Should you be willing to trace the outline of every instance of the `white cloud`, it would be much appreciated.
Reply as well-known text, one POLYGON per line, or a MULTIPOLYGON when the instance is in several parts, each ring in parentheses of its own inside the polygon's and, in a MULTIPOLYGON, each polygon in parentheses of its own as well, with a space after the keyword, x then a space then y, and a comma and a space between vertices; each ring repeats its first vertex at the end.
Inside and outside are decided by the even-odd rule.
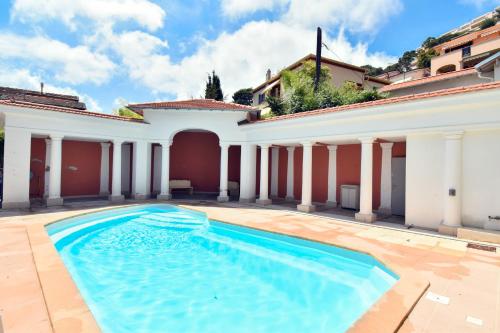
POLYGON ((147 0, 43 0, 15 0, 11 13, 12 17, 26 23, 42 21, 46 19, 57 19, 61 20, 72 29, 76 28, 75 20, 77 17, 86 18, 99 23, 106 23, 131 20, 152 31, 162 27, 165 15, 165 11, 159 6, 147 0))
POLYGON ((28 60, 30 64, 53 71, 57 80, 72 84, 79 84, 89 82, 96 84, 100 84, 108 80, 114 70, 115 66, 111 60, 105 55, 98 53, 93 53, 88 47, 80 45, 81 46, 72 47, 62 42, 41 36, 28 37, 7 33, 0 33, 0 59, 28 60))
MULTIPOLYGON (((40 75, 32 74, 28 69, 14 69, 2 66, 0 66, 0 86, 5 86, 38 91, 40 90, 40 82, 43 81, 40 75)), ((62 87, 44 83, 44 91, 48 93, 55 93, 79 96, 82 102, 86 103, 88 111, 102 112, 103 111, 98 102, 86 94, 82 94, 70 87, 62 87)))
POLYGON ((387 22, 390 17, 398 13, 402 10, 403 6, 400 0, 337 0, 333 1, 315 0, 291 0, 288 12, 284 15, 283 20, 289 24, 300 25, 305 27, 330 26, 340 26, 348 29, 354 32, 373 33, 379 30, 380 26, 387 22))
MULTIPOLYGON (((215 70, 221 79, 223 91, 229 99, 235 90, 256 85, 264 81, 266 69, 270 68, 276 72, 315 50, 315 30, 301 27, 287 25, 281 22, 260 21, 247 23, 234 33, 223 33, 214 40, 204 40, 194 54, 183 59, 178 63, 173 63, 168 55, 164 54, 166 43, 155 37, 141 32, 132 32, 115 35, 108 31, 102 35, 99 42, 107 45, 119 53, 132 81, 141 83, 155 92, 176 94, 179 99, 202 96, 208 73, 215 70)), ((361 65, 369 63, 375 66, 384 66, 397 59, 381 53, 369 54, 366 44, 351 45, 342 34, 333 39, 325 34, 325 42, 336 51, 343 61, 361 65)))
POLYGON ((238 17, 256 12, 260 10, 271 10, 277 7, 283 6, 287 4, 289 0, 222 0, 221 5, 223 13, 226 16, 235 18, 238 17))
POLYGON ((469 5, 473 5, 477 8, 481 9, 486 7, 487 6, 493 6, 500 5, 500 0, 462 0, 460 1, 462 4, 469 5))

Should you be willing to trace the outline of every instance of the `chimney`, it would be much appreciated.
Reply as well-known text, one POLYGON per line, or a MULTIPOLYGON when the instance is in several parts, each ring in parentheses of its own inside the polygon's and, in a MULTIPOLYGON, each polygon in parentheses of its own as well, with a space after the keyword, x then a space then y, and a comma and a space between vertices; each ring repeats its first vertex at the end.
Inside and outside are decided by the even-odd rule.
POLYGON ((266 73, 266 81, 269 81, 271 78, 271 71, 269 68, 266 73))
POLYGON ((40 84, 41 94, 45 93, 43 91, 44 87, 44 83, 42 81, 40 84))

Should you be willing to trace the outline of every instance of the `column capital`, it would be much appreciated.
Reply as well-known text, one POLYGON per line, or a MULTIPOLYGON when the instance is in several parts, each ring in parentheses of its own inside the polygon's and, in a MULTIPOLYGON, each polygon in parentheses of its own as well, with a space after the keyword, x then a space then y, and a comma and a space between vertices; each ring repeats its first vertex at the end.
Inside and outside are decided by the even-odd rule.
POLYGON ((262 149, 270 149, 268 148, 272 145, 270 144, 259 144, 259 147, 262 149))
POLYGON ((444 135, 445 139, 450 140, 458 140, 462 139, 463 135, 464 135, 464 131, 450 131, 448 132, 444 132, 444 135))
POLYGON ((113 145, 120 145, 124 143, 124 140, 122 139, 113 139, 112 141, 113 145))
POLYGON ((337 151, 338 147, 337 145, 327 145, 327 149, 330 151, 337 151))
POLYGON ((357 139, 363 144, 373 144, 376 138, 372 137, 361 137, 357 139))
POLYGON ((50 137, 51 140, 54 141, 61 141, 64 137, 64 135, 60 134, 51 134, 50 137))
POLYGON ((46 138, 45 141, 46 145, 50 145, 52 141, 51 140, 50 138, 46 138))
POLYGON ((290 146, 286 147, 287 151, 291 153, 294 152, 294 151, 296 147, 294 146, 290 146))
POLYGON ((230 147, 230 143, 224 142, 219 142, 219 147, 220 145, 221 149, 228 149, 230 147))
POLYGON ((385 150, 386 148, 387 150, 392 149, 392 148, 394 144, 393 142, 383 142, 385 143, 380 143, 381 148, 385 150))
POLYGON ((111 144, 110 142, 101 142, 100 144, 102 148, 109 148, 111 144))
POLYGON ((163 147, 170 147, 172 144, 172 140, 162 140, 157 142, 163 147))
POLYGON ((309 141, 304 141, 306 142, 301 142, 301 145, 304 147, 311 147, 315 144, 313 142, 309 141))

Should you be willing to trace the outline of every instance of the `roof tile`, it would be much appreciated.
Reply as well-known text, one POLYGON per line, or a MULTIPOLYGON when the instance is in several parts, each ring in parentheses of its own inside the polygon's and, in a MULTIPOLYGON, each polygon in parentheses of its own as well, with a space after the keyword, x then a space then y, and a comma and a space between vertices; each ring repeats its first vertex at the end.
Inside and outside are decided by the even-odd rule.
POLYGON ((131 104, 127 106, 134 110, 141 110, 149 108, 152 109, 187 109, 210 110, 219 110, 242 111, 257 111, 258 109, 250 106, 213 100, 214 99, 194 99, 190 100, 178 101, 154 102, 149 103, 131 104))

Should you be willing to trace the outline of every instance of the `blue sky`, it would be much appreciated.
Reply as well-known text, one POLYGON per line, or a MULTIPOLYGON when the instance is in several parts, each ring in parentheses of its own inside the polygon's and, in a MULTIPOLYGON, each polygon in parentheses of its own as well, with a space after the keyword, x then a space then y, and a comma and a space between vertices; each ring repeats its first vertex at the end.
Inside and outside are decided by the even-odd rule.
POLYGON ((220 75, 226 99, 230 102, 232 93, 239 88, 255 86, 263 81, 267 67, 275 72, 314 50, 315 26, 321 26, 325 33, 324 40, 335 53, 324 50, 325 56, 360 65, 369 63, 375 66, 384 66, 394 61, 402 52, 416 48, 427 36, 436 36, 449 30, 500 5, 500 0, 288 0, 184 0, 1 0, 0 5, 0 85, 37 89, 42 79, 48 91, 79 94, 91 110, 108 113, 123 103, 189 98, 202 96, 206 75, 214 69, 220 75))

